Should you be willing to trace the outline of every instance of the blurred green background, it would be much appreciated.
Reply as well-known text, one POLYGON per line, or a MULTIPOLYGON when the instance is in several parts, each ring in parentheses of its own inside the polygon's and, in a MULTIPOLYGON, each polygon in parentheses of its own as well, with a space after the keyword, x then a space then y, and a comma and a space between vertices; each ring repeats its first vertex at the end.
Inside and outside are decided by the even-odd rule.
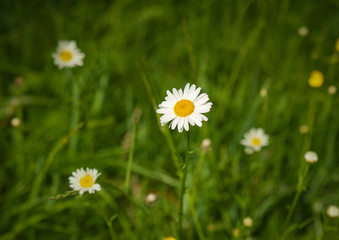
POLYGON ((330 95, 327 89, 332 85, 338 87, 339 69, 339 57, 334 44, 339 36, 339 1, 333 0, 276 1, 272 0, 146 1, 119 0, 115 1, 20 1, 0 0, 1 33, 0 38, 0 154, 1 158, 0 181, 0 239, 161 239, 167 236, 177 236, 179 177, 173 160, 181 161, 185 148, 185 135, 160 126, 155 109, 165 97, 167 89, 182 88, 189 82, 201 87, 213 103, 208 122, 204 122, 202 128, 191 127, 191 150, 187 192, 185 200, 184 233, 187 239, 339 239, 339 219, 326 216, 326 207, 339 204, 338 129, 339 125, 338 94, 330 95), (86 193, 80 198, 73 196, 57 200, 47 199, 70 190, 68 179, 72 172, 81 167, 97 168, 102 174, 97 180, 103 190, 92 195, 86 193), (54 65, 51 55, 55 50, 59 40, 74 40, 85 55, 84 66, 68 70, 60 70, 54 65), (262 127, 270 137, 270 145, 254 155, 247 155, 240 143, 244 133, 252 127, 262 127), (302 157, 308 149, 318 153, 319 162, 311 166, 302 185, 303 190, 287 227, 286 218, 296 192, 300 170, 309 167, 302 157), (73 150, 69 147, 70 127, 73 106, 71 77, 79 83, 79 129, 72 138, 77 137, 77 145, 73 150), (321 88, 308 87, 307 80, 312 70, 321 70, 326 80, 321 88), (134 156, 130 191, 124 192, 128 156, 134 156), (212 140, 209 151, 202 151, 200 145, 204 137, 212 140), (253 219, 253 227, 244 226, 243 219, 248 216, 253 219), (305 25, 309 33, 302 37, 297 31, 305 25), (153 192, 157 198, 155 202, 148 202, 146 196, 153 192), (13 124, 12 118, 17 118, 22 122, 18 127, 13 124), (308 127, 307 133, 301 133, 299 129, 303 124, 308 127), (136 115, 142 111, 140 119, 136 115))

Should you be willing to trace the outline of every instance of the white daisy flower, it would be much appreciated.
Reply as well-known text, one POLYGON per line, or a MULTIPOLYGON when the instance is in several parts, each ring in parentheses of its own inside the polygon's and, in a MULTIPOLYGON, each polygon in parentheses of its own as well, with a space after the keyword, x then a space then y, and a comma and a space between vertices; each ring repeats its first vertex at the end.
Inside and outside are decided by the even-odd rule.
POLYGON ((72 68, 76 66, 82 66, 83 64, 83 59, 86 55, 80 51, 81 50, 77 48, 76 43, 75 41, 59 41, 58 46, 55 53, 51 54, 54 59, 54 63, 59 69, 66 68, 72 68))
POLYGON ((157 113, 164 114, 160 119, 162 127, 169 122, 171 122, 169 126, 173 131, 177 126, 180 133, 184 130, 189 131, 189 124, 193 126, 195 125, 202 126, 202 121, 206 121, 209 119, 201 113, 209 113, 212 103, 207 101, 210 99, 206 93, 199 94, 201 89, 200 87, 198 88, 194 85, 187 83, 184 89, 184 91, 173 88, 173 93, 167 90, 167 96, 164 101, 160 104, 157 113))
POLYGON ((304 157, 306 162, 312 164, 318 161, 318 157, 317 153, 312 151, 309 151, 305 153, 304 157))
POLYGON ((307 27, 303 26, 298 29, 298 34, 302 37, 304 37, 308 35, 309 31, 307 27))
POLYGON ((258 129, 252 128, 246 134, 245 132, 244 138, 241 142, 241 144, 247 147, 251 148, 255 151, 260 151, 263 146, 267 146, 269 145, 268 138, 269 140, 269 136, 265 134, 264 130, 261 128, 256 128, 258 129))
POLYGON ((87 191, 92 194, 96 191, 100 191, 101 190, 101 186, 99 184, 95 183, 96 179, 102 174, 100 173, 99 173, 97 169, 92 169, 86 168, 86 172, 82 167, 71 174, 74 175, 69 177, 70 187, 74 189, 73 190, 77 191, 81 194, 82 194, 87 191))
POLYGON ((333 205, 332 205, 328 207, 326 213, 327 211, 327 215, 330 217, 334 218, 339 217, 339 208, 337 206, 333 205))
POLYGON ((253 225, 253 219, 251 217, 247 217, 243 219, 243 222, 244 226, 248 227, 252 227, 253 225))

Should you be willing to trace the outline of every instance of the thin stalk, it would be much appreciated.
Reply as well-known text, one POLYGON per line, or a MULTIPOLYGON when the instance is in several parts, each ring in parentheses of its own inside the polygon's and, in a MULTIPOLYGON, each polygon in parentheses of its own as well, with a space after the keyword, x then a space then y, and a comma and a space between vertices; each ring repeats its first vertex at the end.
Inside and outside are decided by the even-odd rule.
POLYGON ((181 178, 181 183, 179 199, 179 221, 178 225, 179 233, 179 240, 182 240, 183 238, 182 220, 183 216, 183 203, 185 191, 185 186, 187 175, 188 164, 189 154, 189 142, 190 140, 189 135, 189 131, 187 131, 186 145, 186 149, 184 162, 182 167, 181 178))
POLYGON ((21 102, 20 105, 18 108, 17 113, 17 117, 20 119, 21 123, 15 130, 14 135, 15 133, 15 138, 17 149, 18 149, 16 158, 17 162, 16 168, 17 172, 17 176, 19 177, 23 176, 25 169, 25 165, 26 165, 25 161, 24 148, 25 144, 24 143, 24 135, 23 116, 23 107, 21 102))
MULTIPOLYGON (((284 225, 283 232, 282 236, 284 237, 284 235, 287 230, 292 217, 299 199, 302 192, 303 192, 305 185, 304 187, 304 182, 306 178, 309 168, 309 164, 305 164, 304 157, 302 157, 302 162, 299 169, 297 191, 293 199, 292 204, 288 212, 288 214, 284 225)), ((313 127, 315 115, 315 109, 317 100, 317 96, 313 96, 311 99, 309 109, 308 116, 309 134, 307 138, 304 143, 303 152, 303 154, 310 148, 313 130, 313 127)))
MULTIPOLYGON (((70 125, 70 130, 71 130, 75 129, 78 125, 79 119, 79 88, 77 79, 76 79, 70 74, 71 79, 72 83, 72 113, 70 125)), ((69 145, 69 152, 73 154, 76 149, 77 143, 77 134, 74 135, 74 136, 70 138, 69 145)))
POLYGON ((79 125, 56 143, 51 151, 50 151, 46 160, 40 171, 38 176, 33 184, 29 199, 30 201, 34 200, 34 199, 38 193, 41 184, 48 170, 54 159, 56 154, 66 145, 70 138, 76 134, 80 129, 84 127, 84 123, 80 123, 79 125))
MULTIPOLYGON (((176 155, 177 150, 172 137, 169 132, 168 128, 163 128, 160 123, 160 119, 159 114, 156 114, 158 127, 159 127, 160 131, 164 136, 170 149, 173 162, 176 168, 178 173, 180 172, 180 166, 178 158, 176 155)), ((136 65, 140 72, 142 81, 145 87, 150 100, 151 102, 155 113, 158 107, 157 104, 156 97, 149 81, 145 73, 142 69, 138 63, 136 65)))
POLYGON ((191 179, 192 185, 189 197, 190 197, 190 209, 192 214, 193 220, 195 224, 198 235, 200 240, 204 240, 205 239, 201 225, 197 213, 195 209, 195 205, 197 193, 198 186, 200 174, 201 174, 201 168, 204 162, 206 152, 207 151, 203 150, 199 160, 192 174, 192 181, 191 179))
POLYGON ((194 223, 195 223, 196 229, 200 240, 204 240, 205 239, 201 224, 199 220, 199 218, 194 206, 195 204, 194 205, 195 201, 195 199, 190 193, 190 208, 194 223))
POLYGON ((129 188, 131 175, 131 171, 133 159, 135 148, 135 142, 137 125, 137 121, 134 121, 133 119, 132 124, 133 124, 132 129, 131 144, 129 153, 127 166, 126 171, 126 177, 125 179, 124 190, 127 195, 129 188))

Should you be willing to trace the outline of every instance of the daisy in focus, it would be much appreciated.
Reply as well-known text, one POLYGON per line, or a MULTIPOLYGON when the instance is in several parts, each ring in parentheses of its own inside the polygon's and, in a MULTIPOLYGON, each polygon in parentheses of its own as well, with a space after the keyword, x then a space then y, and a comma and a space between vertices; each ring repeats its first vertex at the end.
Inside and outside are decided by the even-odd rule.
POLYGON ((64 68, 72 68, 76 66, 82 66, 83 64, 83 59, 86 55, 79 50, 81 49, 78 49, 75 41, 59 41, 58 46, 55 53, 51 54, 54 60, 54 64, 60 69, 64 68))
POLYGON ((246 134, 245 132, 244 138, 245 139, 241 140, 241 144, 256 151, 260 151, 263 146, 267 146, 269 145, 268 138, 269 140, 269 136, 265 134, 264 130, 261 128, 251 128, 246 134))
POLYGON ((95 183, 96 179, 102 174, 100 173, 99 173, 97 169, 91 169, 87 168, 85 171, 82 167, 81 169, 77 169, 76 172, 72 172, 72 176, 69 177, 69 179, 70 187, 75 191, 79 191, 79 194, 82 194, 87 191, 92 194, 96 191, 100 191, 101 190, 101 186, 99 184, 95 183))
POLYGON ((209 119, 201 113, 208 113, 213 103, 208 102, 209 98, 207 94, 203 93, 199 94, 202 88, 197 88, 193 83, 191 86, 187 83, 183 92, 181 88, 178 90, 174 88, 172 89, 173 93, 167 90, 167 96, 163 102, 159 106, 157 113, 164 115, 160 119, 161 125, 163 126, 169 122, 170 122, 169 127, 173 130, 177 127, 179 132, 182 132, 184 130, 189 131, 189 124, 193 126, 196 125, 200 127, 202 126, 202 121, 206 121, 209 119))

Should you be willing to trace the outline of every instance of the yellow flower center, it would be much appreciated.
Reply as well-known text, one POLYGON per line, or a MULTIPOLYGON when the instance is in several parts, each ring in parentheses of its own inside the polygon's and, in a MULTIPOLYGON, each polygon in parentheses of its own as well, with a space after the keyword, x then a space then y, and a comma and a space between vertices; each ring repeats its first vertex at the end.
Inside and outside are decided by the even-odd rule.
POLYGON ((261 144, 261 140, 258 138, 253 138, 252 140, 252 144, 255 146, 259 146, 261 144))
POLYGON ((339 53, 339 37, 336 41, 336 49, 339 53))
POLYGON ((93 177, 89 175, 87 175, 85 176, 80 179, 80 183, 81 187, 86 188, 92 187, 94 183, 93 177))
POLYGON ((177 102, 174 107, 174 111, 176 115, 181 117, 185 117, 191 114, 194 110, 194 106, 193 102, 189 100, 184 99, 177 102))
POLYGON ((66 62, 70 61, 73 57, 72 53, 69 51, 62 51, 60 54, 60 58, 61 60, 66 62))
POLYGON ((312 87, 318 87, 322 86, 323 82, 324 82, 324 78, 323 74, 319 71, 315 70, 316 71, 312 71, 311 74, 310 78, 308 80, 309 85, 312 87))

